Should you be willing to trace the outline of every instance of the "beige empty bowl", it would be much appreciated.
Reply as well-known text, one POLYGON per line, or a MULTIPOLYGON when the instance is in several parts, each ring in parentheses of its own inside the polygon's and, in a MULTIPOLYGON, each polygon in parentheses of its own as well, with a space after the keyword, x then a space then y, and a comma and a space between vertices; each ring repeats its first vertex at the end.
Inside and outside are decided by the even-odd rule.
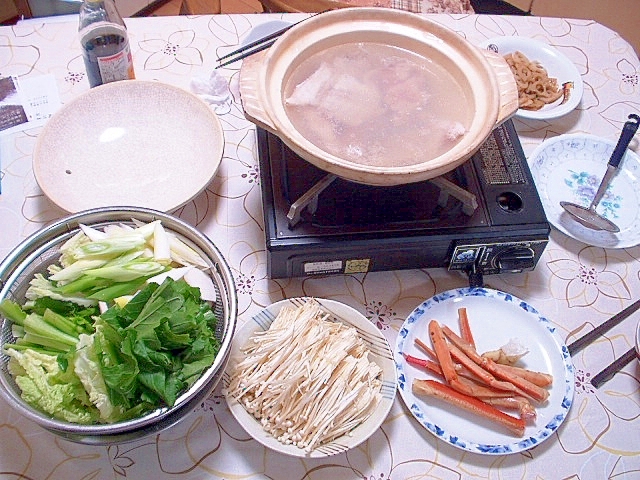
POLYGON ((105 84, 87 91, 62 107, 47 123, 40 134, 34 151, 33 168, 37 183, 48 198, 59 207, 72 213, 88 209, 120 205, 143 207, 169 212, 185 204, 201 192, 213 179, 221 162, 224 145, 223 131, 218 117, 205 102, 184 89, 153 81, 128 80, 105 84))

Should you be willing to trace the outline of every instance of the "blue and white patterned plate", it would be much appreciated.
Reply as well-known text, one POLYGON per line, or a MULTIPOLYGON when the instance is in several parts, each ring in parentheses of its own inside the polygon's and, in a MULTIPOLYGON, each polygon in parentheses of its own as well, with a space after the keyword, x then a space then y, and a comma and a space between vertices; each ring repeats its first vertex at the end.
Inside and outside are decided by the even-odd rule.
POLYGON ((589 229, 578 222, 562 209, 560 201, 568 201, 589 207, 607 167, 607 163, 617 142, 586 134, 564 134, 546 140, 536 148, 529 157, 528 162, 549 222, 560 231, 586 244, 606 248, 629 248, 640 244, 640 157, 630 149, 625 153, 618 172, 611 183, 596 211, 612 221, 620 228, 620 233, 614 233, 589 229))
POLYGON ((408 316, 399 333, 394 356, 397 371, 399 391, 406 405, 418 422, 439 439, 455 447, 475 453, 491 455, 501 455, 521 452, 536 446, 552 436, 566 418, 572 403, 574 391, 574 370, 569 352, 551 322, 530 305, 510 294, 485 288, 467 288, 446 291, 422 303, 408 316), (413 379, 439 379, 434 375, 406 363, 403 353, 425 358, 425 354, 415 345, 415 339, 419 338, 429 345, 428 322, 433 319, 457 332, 459 331, 458 312, 459 307, 466 307, 473 335, 479 352, 497 349, 512 339, 516 339, 529 349, 529 353, 519 361, 519 365, 529 369, 552 374, 554 379, 548 400, 536 408, 537 416, 535 423, 527 426, 523 437, 519 438, 509 433, 499 425, 438 400, 414 395, 412 391, 413 379))

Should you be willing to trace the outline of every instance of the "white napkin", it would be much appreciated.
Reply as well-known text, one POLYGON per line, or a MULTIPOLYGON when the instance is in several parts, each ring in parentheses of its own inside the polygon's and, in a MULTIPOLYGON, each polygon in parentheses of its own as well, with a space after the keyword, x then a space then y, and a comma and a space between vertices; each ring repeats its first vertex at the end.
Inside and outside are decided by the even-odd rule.
POLYGON ((227 79, 216 70, 213 70, 209 78, 201 77, 192 78, 191 83, 191 90, 197 95, 212 106, 216 113, 224 113, 229 110, 232 99, 227 79))

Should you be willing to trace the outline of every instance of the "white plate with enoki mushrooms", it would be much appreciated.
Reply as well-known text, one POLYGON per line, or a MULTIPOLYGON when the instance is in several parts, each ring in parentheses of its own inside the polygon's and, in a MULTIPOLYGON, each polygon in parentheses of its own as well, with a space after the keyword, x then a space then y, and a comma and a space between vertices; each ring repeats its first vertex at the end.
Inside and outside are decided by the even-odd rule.
POLYGON ((516 64, 516 70, 521 74, 514 74, 518 83, 521 108, 515 113, 518 117, 530 119, 545 120, 557 118, 567 114, 576 108, 581 100, 584 88, 582 79, 575 65, 564 55, 555 48, 542 42, 529 38, 514 36, 506 36, 489 39, 482 43, 482 47, 514 60, 516 64), (538 105, 523 107, 526 87, 528 92, 539 91, 532 97, 538 105), (555 90, 553 86, 554 82, 557 87, 558 95, 551 95, 555 90), (525 56, 517 55, 516 51, 525 56))
MULTIPOLYGON (((398 375, 398 388, 405 404, 417 421, 439 439, 455 447, 475 453, 489 455, 502 455, 522 452, 538 445, 552 436, 566 418, 573 401, 574 387, 574 374, 570 354, 552 323, 532 306, 510 294, 486 288, 465 288, 443 292, 422 303, 408 317, 399 332, 394 356, 398 375), (431 358, 420 345, 434 346, 429 331, 430 321, 435 320, 443 330, 447 327, 456 334, 461 335, 459 311, 463 307, 466 311, 471 332, 478 354, 498 350, 507 345, 524 347, 525 354, 513 365, 552 377, 552 384, 541 387, 549 397, 542 401, 530 400, 535 412, 535 418, 523 422, 523 431, 515 433, 502 422, 496 421, 494 410, 491 419, 451 402, 452 393, 445 399, 414 393, 414 381, 418 386, 426 382, 450 385, 443 377, 415 364, 407 355, 423 360, 431 358)), ((501 407, 499 416, 507 414, 518 423, 519 414, 501 407)))
POLYGON ((367 318, 353 308, 333 300, 304 297, 283 300, 268 306, 248 321, 236 332, 228 365, 224 377, 224 394, 233 416, 254 439, 270 449, 295 457, 322 458, 344 452, 367 440, 380 426, 387 416, 395 398, 396 388, 396 372, 391 349, 384 336, 367 318))

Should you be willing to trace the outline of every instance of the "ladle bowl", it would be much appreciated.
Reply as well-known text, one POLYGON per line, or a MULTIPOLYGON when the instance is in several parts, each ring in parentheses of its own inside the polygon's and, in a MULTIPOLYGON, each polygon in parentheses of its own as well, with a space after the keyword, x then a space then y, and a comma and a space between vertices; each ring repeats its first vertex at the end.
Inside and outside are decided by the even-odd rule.
POLYGON ((637 131, 640 124, 640 116, 631 113, 628 117, 630 120, 625 123, 619 139, 607 165, 607 169, 603 178, 590 205, 586 207, 571 202, 561 201, 560 204, 565 211, 581 224, 588 228, 595 230, 602 230, 614 233, 618 233, 620 229, 615 223, 596 212, 596 208, 606 192, 611 182, 617 173, 621 161, 632 139, 637 131))

